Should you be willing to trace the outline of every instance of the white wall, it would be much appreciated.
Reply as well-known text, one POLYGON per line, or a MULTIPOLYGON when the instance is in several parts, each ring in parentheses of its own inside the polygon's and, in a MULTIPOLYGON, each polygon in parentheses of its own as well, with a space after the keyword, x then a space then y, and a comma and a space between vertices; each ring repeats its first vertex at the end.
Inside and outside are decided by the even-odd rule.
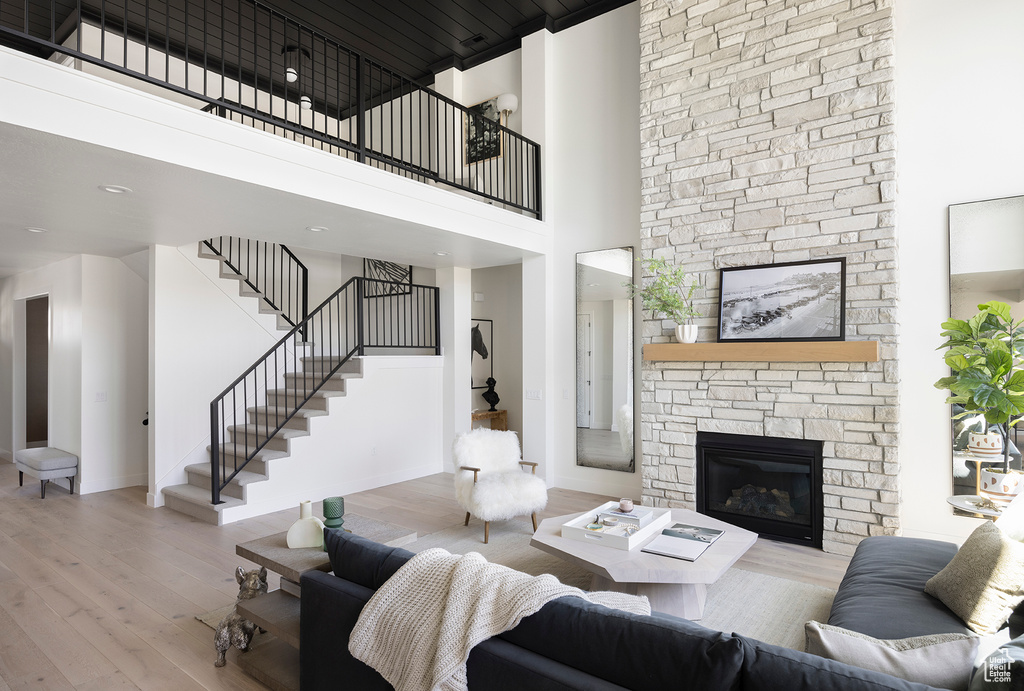
POLYGON ((268 463, 269 480, 247 485, 246 506, 226 511, 224 518, 227 522, 295 506, 302 500, 318 501, 328 496, 343 495, 437 473, 443 471, 443 357, 423 357, 383 356, 363 358, 363 376, 346 381, 346 396, 329 399, 329 415, 311 418, 310 436, 290 440, 290 456, 268 463))
POLYGON ((196 259, 198 247, 190 244, 179 248, 156 245, 152 248, 150 269, 149 394, 150 428, 149 473, 149 504, 162 506, 162 487, 186 483, 184 468, 187 464, 210 461, 207 448, 210 436, 210 402, 271 347, 280 337, 273 327, 273 318, 268 315, 258 315, 254 299, 247 299, 248 307, 239 301, 236 282, 217 278, 217 261, 196 259))
POLYGON ((15 450, 24 448, 25 425, 24 400, 25 373, 24 334, 24 304, 19 301, 45 294, 49 296, 50 324, 51 334, 49 359, 48 444, 80 456, 80 468, 84 471, 89 460, 81 456, 82 313, 82 257, 73 257, 38 269, 10 277, 4 281, 0 303, 10 319, 5 319, 4 330, 0 335, 4 349, 11 352, 11 360, 3 365, 5 369, 10 368, 10 388, 0 392, 0 398, 11 422, 10 438, 0 440, 0 448, 15 450))
POLYGON ((943 393, 933 388, 932 383, 948 373, 938 352, 940 323, 949 316, 947 211, 950 204, 1024 194, 1024 133, 1019 116, 1024 110, 1024 82, 1018 77, 1024 64, 1024 5, 1017 0, 993 0, 968 6, 953 0, 901 0, 895 3, 897 110, 897 224, 899 243, 901 337, 899 351, 901 373, 902 429, 900 448, 903 501, 901 518, 905 535, 962 539, 978 524, 974 519, 954 517, 944 498, 951 493, 949 423, 943 393))
MULTIPOLYGON (((523 372, 523 354, 522 268, 519 264, 472 271, 472 287, 473 299, 471 314, 472 318, 493 320, 493 375, 496 381, 495 390, 500 398, 497 408, 507 410, 509 429, 517 432, 522 440, 523 372), (482 295, 483 301, 476 301, 476 295, 482 295)), ((488 410, 490 406, 482 397, 485 389, 473 391, 472 409, 488 410)))
POLYGON ((24 299, 48 294, 50 328, 48 412, 49 444, 79 456, 79 491, 83 494, 145 483, 146 470, 146 428, 141 424, 146 412, 146 294, 144 281, 117 259, 81 255, 5 279, 0 285, 0 353, 11 354, 0 363, 0 392, 4 421, 0 429, 0 449, 24 449, 24 299))
POLYGON ((147 285, 140 277, 119 260, 106 257, 82 255, 81 343, 82 370, 81 391, 81 448, 82 452, 81 489, 82 494, 129 486, 144 485, 147 480, 147 427, 143 426, 148 403, 147 285))
MULTIPOLYGON (((550 182, 544 214, 554 223, 554 288, 551 306, 555 313, 554 356, 555 396, 554 419, 556 483, 560 487, 640 498, 641 473, 624 473, 575 465, 575 334, 576 286, 575 253, 582 251, 633 246, 638 257, 640 241, 639 30, 639 6, 636 2, 554 35, 554 135, 545 150, 546 178, 550 182)), ((640 349, 635 347, 634 398, 639 403, 640 349)))

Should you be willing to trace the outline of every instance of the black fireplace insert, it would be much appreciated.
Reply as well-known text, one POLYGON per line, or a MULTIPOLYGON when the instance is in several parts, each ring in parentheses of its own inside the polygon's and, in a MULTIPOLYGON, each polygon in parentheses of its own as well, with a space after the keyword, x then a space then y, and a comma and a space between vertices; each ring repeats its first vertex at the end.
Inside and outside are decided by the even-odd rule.
POLYGON ((822 445, 820 441, 699 432, 696 447, 696 505, 699 512, 758 533, 761 537, 818 547, 822 547, 822 445))

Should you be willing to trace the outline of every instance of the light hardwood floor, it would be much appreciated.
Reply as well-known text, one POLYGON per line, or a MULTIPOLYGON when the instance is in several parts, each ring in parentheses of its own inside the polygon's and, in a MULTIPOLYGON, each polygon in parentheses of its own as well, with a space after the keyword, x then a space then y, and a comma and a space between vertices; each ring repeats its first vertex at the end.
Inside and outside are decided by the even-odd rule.
MULTIPOLYGON (((147 508, 143 487, 79 496, 50 485, 45 501, 39 498, 39 483, 29 478, 19 489, 14 465, 0 462, 0 689, 78 689, 94 691, 113 689, 145 689, 183 691, 194 689, 265 689, 233 664, 215 669, 212 631, 193 616, 230 603, 238 592, 233 569, 253 566, 234 555, 234 544, 287 529, 298 515, 293 509, 217 528, 167 509, 147 508)), ((440 474, 347 496, 345 510, 428 534, 461 524, 465 515, 455 502, 451 475, 440 474)), ((806 548, 760 540, 736 566, 741 568, 836 588, 849 559, 806 548)), ((587 510, 607 498, 597 495, 554 488, 543 518, 587 510)))

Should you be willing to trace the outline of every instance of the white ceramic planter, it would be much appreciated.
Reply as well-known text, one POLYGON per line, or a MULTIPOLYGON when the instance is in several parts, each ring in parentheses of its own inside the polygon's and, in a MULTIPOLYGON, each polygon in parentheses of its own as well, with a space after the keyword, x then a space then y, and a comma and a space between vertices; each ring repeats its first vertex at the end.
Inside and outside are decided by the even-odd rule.
POLYGON ((693 324, 684 324, 675 326, 675 336, 677 341, 681 343, 695 343, 697 338, 697 325, 693 324))
POLYGON ((300 512, 300 517, 288 530, 286 541, 289 548, 316 547, 321 549, 323 545, 323 534, 324 524, 317 518, 312 516, 311 501, 302 501, 299 506, 300 512))
POLYGON ((1003 442, 1002 435, 998 433, 986 433, 984 434, 969 432, 968 449, 971 453, 978 456, 993 457, 1001 456, 1003 452, 1003 442))
POLYGON ((1012 470, 1008 473, 997 473, 984 467, 981 471, 981 481, 980 486, 981 496, 986 497, 996 504, 1005 505, 1014 499, 1024 488, 1024 476, 1021 472, 1012 470))

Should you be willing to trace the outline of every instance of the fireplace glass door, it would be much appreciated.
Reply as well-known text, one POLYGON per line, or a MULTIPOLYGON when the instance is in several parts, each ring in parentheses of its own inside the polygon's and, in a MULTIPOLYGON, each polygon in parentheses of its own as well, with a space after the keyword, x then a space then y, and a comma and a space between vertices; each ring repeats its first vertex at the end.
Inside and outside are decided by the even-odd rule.
POLYGON ((764 537, 821 546, 821 443, 797 440, 701 433, 698 438, 697 487, 698 511, 725 521, 757 532, 764 537))

